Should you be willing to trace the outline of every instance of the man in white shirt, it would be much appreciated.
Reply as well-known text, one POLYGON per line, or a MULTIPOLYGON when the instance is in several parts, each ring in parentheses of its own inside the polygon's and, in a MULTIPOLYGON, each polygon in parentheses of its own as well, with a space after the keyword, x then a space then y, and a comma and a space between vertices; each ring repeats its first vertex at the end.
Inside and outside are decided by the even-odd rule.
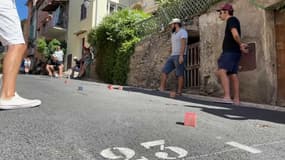
POLYGON ((177 79, 178 77, 178 84, 177 95, 181 95, 182 93, 183 86, 184 82, 185 59, 186 59, 187 48, 188 34, 186 30, 182 28, 182 24, 180 19, 175 18, 169 23, 171 26, 172 31, 171 40, 171 50, 170 48, 171 55, 168 59, 162 71, 161 82, 159 90, 164 92, 165 88, 168 74, 174 70, 175 68, 177 79))
POLYGON ((64 67, 63 62, 63 56, 64 54, 59 45, 58 47, 57 45, 56 50, 52 56, 51 63, 46 66, 46 68, 49 74, 49 76, 53 76, 53 71, 54 73, 55 69, 58 69, 59 71, 59 77, 62 77, 63 75, 63 71, 64 67))
POLYGON ((4 58, 3 68, 2 87, 0 101, 0 109, 2 110, 17 109, 35 107, 41 105, 41 100, 31 100, 20 97, 16 92, 16 82, 17 76, 23 57, 26 47, 22 32, 21 26, 18 14, 16 8, 15 0, 0 0, 0 41, 4 46, 8 46, 8 50, 4 58))

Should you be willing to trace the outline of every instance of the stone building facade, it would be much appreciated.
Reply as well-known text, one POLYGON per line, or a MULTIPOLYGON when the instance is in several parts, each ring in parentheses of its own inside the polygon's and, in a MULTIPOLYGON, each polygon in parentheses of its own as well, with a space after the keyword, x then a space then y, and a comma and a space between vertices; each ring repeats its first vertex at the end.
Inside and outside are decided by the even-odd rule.
MULTIPOLYGON (((285 68, 283 63, 285 62, 284 54, 285 42, 283 37, 277 35, 284 35, 285 21, 284 12, 277 11, 274 7, 283 2, 280 0, 260 0, 253 3, 247 0, 230 0, 235 10, 235 16, 239 18, 242 30, 242 41, 254 44, 255 48, 255 52, 253 52, 255 59, 244 59, 249 64, 257 64, 254 68, 249 70, 240 72, 240 82, 241 96, 242 100, 261 103, 285 105, 284 101, 285 97, 285 88, 281 81, 285 81, 285 68)), ((224 1, 213 6, 197 18, 198 22, 193 24, 197 30, 189 28, 189 39, 197 37, 197 35, 192 35, 198 33, 200 48, 200 58, 199 79, 200 83, 199 92, 207 95, 216 96, 221 96, 222 90, 214 73, 217 69, 217 60, 222 51, 222 45, 225 26, 225 22, 220 21, 216 10, 223 4, 230 1, 224 1)), ((129 79, 128 84, 142 87, 153 88, 158 87, 160 71, 168 55, 167 48, 170 44, 169 39, 169 33, 164 33, 164 35, 154 35, 147 38, 138 45, 135 53, 131 61, 129 79)), ((170 82, 171 84, 176 82, 170 82)), ((190 87, 188 90, 192 90, 190 87)))

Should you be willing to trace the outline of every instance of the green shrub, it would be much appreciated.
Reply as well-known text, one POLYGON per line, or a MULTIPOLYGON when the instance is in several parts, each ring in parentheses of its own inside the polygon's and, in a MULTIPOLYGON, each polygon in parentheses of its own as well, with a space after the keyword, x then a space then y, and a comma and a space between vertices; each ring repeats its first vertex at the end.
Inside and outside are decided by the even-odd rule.
POLYGON ((100 79, 101 79, 108 83, 125 84, 127 79, 127 75, 129 71, 129 63, 131 55, 133 54, 136 43, 140 41, 139 33, 138 28, 135 27, 135 23, 143 20, 149 17, 149 15, 141 11, 135 10, 123 10, 113 13, 112 15, 105 17, 99 26, 91 30, 88 36, 88 40, 90 44, 96 48, 96 71, 100 79))
POLYGON ((42 54, 45 58, 48 58, 49 55, 48 50, 48 46, 45 38, 39 38, 37 41, 37 51, 42 54))
POLYGON ((61 46, 61 42, 56 39, 52 39, 48 44, 48 48, 51 56, 51 54, 53 54, 56 49, 57 46, 61 46))
POLYGON ((39 38, 37 41, 37 51, 43 55, 43 56, 46 60, 50 58, 50 57, 54 52, 57 46, 61 46, 62 49, 65 54, 66 43, 64 42, 60 42, 59 40, 55 39, 53 39, 49 41, 44 38, 39 38))

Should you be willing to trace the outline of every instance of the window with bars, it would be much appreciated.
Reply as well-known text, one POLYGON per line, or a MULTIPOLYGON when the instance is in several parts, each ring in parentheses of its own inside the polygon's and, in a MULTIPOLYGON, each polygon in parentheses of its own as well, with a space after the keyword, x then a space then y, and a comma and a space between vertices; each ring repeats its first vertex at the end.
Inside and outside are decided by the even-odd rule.
POLYGON ((189 50, 187 54, 186 63, 185 69, 186 68, 184 75, 185 88, 199 88, 200 86, 200 70, 199 72, 200 66, 200 42, 189 45, 189 50))
POLYGON ((118 5, 118 4, 114 2, 108 1, 107 7, 107 11, 109 15, 110 14, 117 11, 119 6, 118 5))
POLYGON ((83 20, 87 18, 87 9, 85 5, 83 3, 81 6, 81 13, 80 20, 83 20))

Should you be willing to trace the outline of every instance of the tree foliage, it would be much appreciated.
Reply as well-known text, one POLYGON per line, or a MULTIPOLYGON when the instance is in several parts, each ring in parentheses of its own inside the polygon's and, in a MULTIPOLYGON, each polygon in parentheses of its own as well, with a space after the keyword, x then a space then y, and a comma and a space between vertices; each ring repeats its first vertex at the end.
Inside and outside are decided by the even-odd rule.
POLYGON ((61 46, 64 52, 66 46, 63 45, 66 43, 63 43, 56 39, 53 39, 49 41, 44 38, 39 38, 37 41, 37 51, 42 54, 42 55, 45 59, 49 59, 50 57, 54 52, 57 46, 61 46))
POLYGON ((141 11, 135 10, 129 10, 125 9, 114 13, 109 16, 105 17, 99 26, 91 30, 88 36, 88 40, 91 45, 96 48, 96 70, 98 74, 99 78, 103 80, 108 83, 121 84, 125 84, 127 79, 127 75, 129 71, 129 66, 130 56, 133 54, 136 43, 140 41, 140 38, 138 32, 138 28, 135 27, 135 23, 144 20, 150 16, 141 11))

